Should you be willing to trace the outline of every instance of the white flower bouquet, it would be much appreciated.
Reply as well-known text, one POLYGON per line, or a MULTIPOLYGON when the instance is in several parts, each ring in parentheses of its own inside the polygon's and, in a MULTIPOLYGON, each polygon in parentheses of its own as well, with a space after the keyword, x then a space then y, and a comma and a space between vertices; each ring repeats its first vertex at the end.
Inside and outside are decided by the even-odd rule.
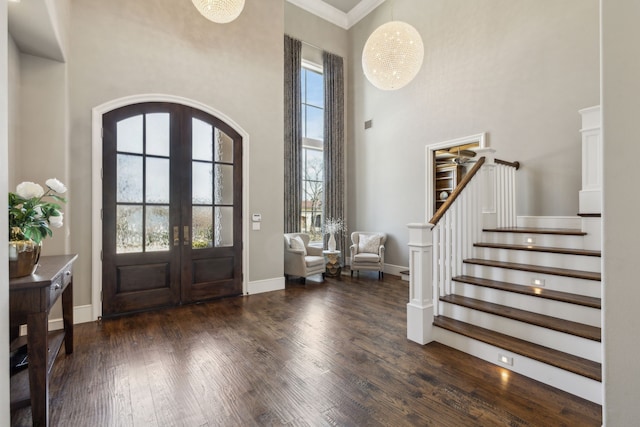
POLYGON ((9 235, 11 241, 30 240, 39 243, 45 238, 53 235, 51 228, 60 228, 63 224, 63 213, 60 206, 57 202, 66 203, 65 199, 58 194, 64 194, 67 190, 64 184, 55 178, 51 178, 46 181, 47 188, 46 193, 41 185, 31 182, 23 182, 18 185, 15 193, 9 192, 9 235), (54 199, 52 201, 46 199, 54 199))

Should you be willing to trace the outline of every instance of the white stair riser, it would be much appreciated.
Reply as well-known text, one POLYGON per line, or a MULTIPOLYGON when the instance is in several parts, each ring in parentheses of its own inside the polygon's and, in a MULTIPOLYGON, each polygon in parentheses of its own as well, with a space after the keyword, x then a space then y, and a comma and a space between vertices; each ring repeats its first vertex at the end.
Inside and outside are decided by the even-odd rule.
POLYGON ((490 243, 516 244, 519 245, 531 245, 552 247, 586 249, 584 240, 584 236, 566 235, 540 234, 521 233, 499 232, 483 232, 480 241, 490 243))
POLYGON ((466 275, 517 284, 533 286, 533 280, 544 280, 544 289, 548 289, 600 298, 601 296, 601 281, 596 281, 546 274, 516 270, 484 266, 471 264, 464 264, 462 272, 466 275))
POLYGON ((602 359, 600 342, 587 339, 514 320, 440 301, 439 314, 458 320, 524 340, 598 362, 602 359))
POLYGON ((519 250, 499 249, 476 247, 474 251, 475 253, 475 258, 500 261, 535 265, 597 272, 601 272, 601 258, 590 256, 562 254, 519 250))
MULTIPOLYGON (((534 379, 541 382, 601 405, 602 401, 602 386, 600 382, 584 377, 502 349, 458 334, 438 327, 434 327, 434 339, 438 342, 502 367, 534 379), (513 358, 513 366, 506 366, 499 363, 497 354, 502 354, 513 358)), ((495 374, 501 375, 501 371, 495 374)))
POLYGON ((583 218, 576 216, 567 217, 541 216, 518 216, 516 222, 518 227, 531 228, 543 228, 552 229, 556 228, 565 229, 582 229, 583 218))
POLYGON ((532 296, 499 290, 457 282, 453 282, 452 292, 458 295, 481 300, 514 308, 585 324, 597 327, 601 327, 601 311, 598 309, 532 296))

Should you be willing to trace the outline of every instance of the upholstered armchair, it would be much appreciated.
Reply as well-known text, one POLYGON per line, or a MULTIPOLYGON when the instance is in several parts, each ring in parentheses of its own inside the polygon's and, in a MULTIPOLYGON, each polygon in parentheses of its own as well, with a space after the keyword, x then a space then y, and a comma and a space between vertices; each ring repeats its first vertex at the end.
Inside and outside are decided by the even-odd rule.
POLYGON ((375 232, 353 232, 351 235, 352 244, 350 248, 351 276, 353 276, 353 272, 362 270, 369 271, 378 271, 378 278, 383 276, 385 243, 387 237, 385 233, 375 232))
POLYGON ((285 278, 292 276, 302 277, 304 281, 310 275, 321 274, 324 280, 325 262, 321 247, 315 247, 309 246, 309 235, 302 233, 289 233, 284 235, 284 270, 285 278))

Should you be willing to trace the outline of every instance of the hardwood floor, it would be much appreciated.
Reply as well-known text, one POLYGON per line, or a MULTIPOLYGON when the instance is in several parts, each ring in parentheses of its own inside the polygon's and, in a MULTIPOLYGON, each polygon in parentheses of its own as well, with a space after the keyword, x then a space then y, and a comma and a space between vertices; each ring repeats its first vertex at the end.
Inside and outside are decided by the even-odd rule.
MULTIPOLYGON (((358 426, 601 426, 601 407, 437 343, 421 346, 406 339, 406 304, 408 300, 408 283, 388 275, 378 282, 377 273, 361 273, 359 277, 342 276, 342 280, 327 279, 322 284, 309 279, 306 285, 287 281, 286 290, 210 302, 76 326, 74 354, 60 354, 51 376, 51 426, 261 426, 265 425, 358 426)), ((13 416, 13 426, 31 425, 28 407, 13 416)))

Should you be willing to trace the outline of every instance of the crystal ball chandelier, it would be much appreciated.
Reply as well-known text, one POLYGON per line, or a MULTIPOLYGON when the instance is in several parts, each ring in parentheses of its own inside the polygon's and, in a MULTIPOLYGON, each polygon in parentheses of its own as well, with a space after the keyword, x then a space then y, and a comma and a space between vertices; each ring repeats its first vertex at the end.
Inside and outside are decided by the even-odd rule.
POLYGON ((240 14, 244 8, 245 0, 191 0, 200 13, 206 18, 216 23, 228 23, 236 19, 240 14))
POLYGON ((368 80, 376 87, 383 90, 395 90, 403 87, 409 83, 418 73, 422 64, 424 55, 424 46, 420 35, 416 29, 407 23, 399 21, 392 21, 378 27, 369 37, 365 44, 362 56, 362 64, 364 73, 368 80))

